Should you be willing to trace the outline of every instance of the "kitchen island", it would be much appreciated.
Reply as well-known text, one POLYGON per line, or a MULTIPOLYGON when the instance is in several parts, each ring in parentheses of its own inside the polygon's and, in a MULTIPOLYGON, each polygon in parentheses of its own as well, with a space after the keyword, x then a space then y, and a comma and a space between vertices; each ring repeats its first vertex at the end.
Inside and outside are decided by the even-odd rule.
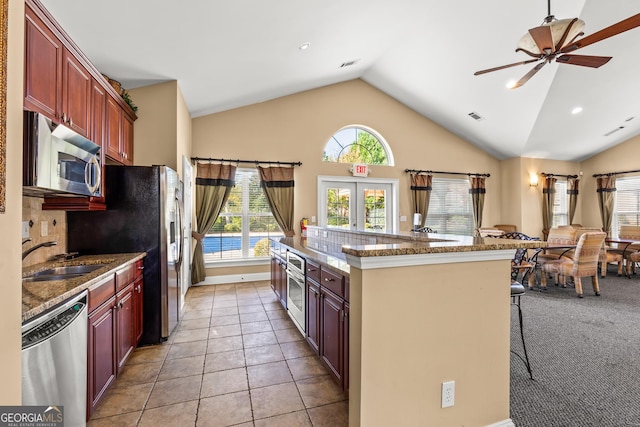
POLYGON ((346 237, 321 228, 310 228, 308 238, 295 243, 311 255, 315 252, 335 254, 338 246, 349 271, 350 288, 349 339, 349 414, 350 426, 422 425, 429 426, 513 426, 509 416, 510 334, 510 262, 516 248, 545 246, 543 242, 532 242, 417 233, 394 235, 355 232, 346 237), (441 386, 446 381, 455 381, 454 406, 441 408, 441 386))

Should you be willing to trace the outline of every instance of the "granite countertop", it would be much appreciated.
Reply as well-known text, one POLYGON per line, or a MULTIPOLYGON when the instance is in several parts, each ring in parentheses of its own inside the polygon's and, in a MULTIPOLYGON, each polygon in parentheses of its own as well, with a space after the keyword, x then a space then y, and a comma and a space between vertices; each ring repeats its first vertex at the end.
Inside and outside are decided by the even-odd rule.
POLYGON ((104 255, 86 255, 70 260, 50 261, 23 268, 22 275, 24 277, 50 268, 68 266, 105 264, 93 272, 63 280, 22 282, 22 321, 24 322, 69 299, 103 279, 110 274, 114 274, 117 269, 145 257, 145 251, 137 253, 110 254, 104 255))
POLYGON ((311 259, 336 272, 336 273, 348 276, 349 274, 350 268, 346 261, 345 254, 340 252, 323 252, 309 246, 307 239, 299 237, 286 237, 273 240, 286 246, 291 250, 306 258, 311 259))
MULTIPOLYGON (((398 243, 358 245, 341 245, 339 249, 324 251, 312 248, 313 243, 309 243, 306 238, 294 237, 275 239, 274 240, 285 245, 304 256, 314 259, 323 264, 334 267, 338 272, 349 273, 349 268, 345 255, 350 255, 358 257, 374 257, 385 256, 448 253, 513 249, 524 248, 539 248, 547 246, 545 241, 530 241, 510 239, 474 237, 468 236, 427 233, 404 232, 397 234, 398 243)), ((379 234, 380 236, 389 237, 389 234, 379 234)), ((371 233, 371 236, 375 236, 379 233, 371 233)))
POLYGON ((539 248, 547 246, 545 241, 526 241, 522 240, 449 235, 429 234, 423 237, 424 233, 410 233, 409 237, 402 234, 402 238, 410 238, 405 242, 390 244, 360 245, 342 245, 342 253, 359 257, 368 257, 402 255, 430 254, 481 251, 527 248, 539 248))

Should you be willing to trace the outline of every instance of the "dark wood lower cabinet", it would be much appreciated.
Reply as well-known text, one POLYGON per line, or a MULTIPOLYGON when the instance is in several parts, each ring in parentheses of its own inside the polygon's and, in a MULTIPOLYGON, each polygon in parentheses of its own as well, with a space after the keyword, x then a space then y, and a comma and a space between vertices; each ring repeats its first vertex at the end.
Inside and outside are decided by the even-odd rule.
POLYGON ((116 296, 116 314, 117 334, 116 338, 117 362, 117 374, 120 374, 128 357, 133 350, 135 345, 134 332, 134 309, 133 284, 130 284, 116 296))
POLYGON ((133 307, 134 311, 133 316, 134 338, 135 346, 139 345, 143 332, 143 277, 139 276, 135 281, 133 285, 133 307))
POLYGON ((327 290, 323 289, 321 291, 322 308, 321 319, 321 357, 341 385, 343 378, 343 311, 343 300, 327 290))
POLYGON ((116 378, 116 351, 115 347, 116 337, 116 317, 115 313, 116 307, 116 298, 113 296, 90 314, 88 318, 88 367, 87 390, 87 418, 88 420, 98 403, 106 391, 116 378))
POLYGON ((321 305, 320 287, 308 278, 306 282, 307 286, 307 314, 306 316, 307 320, 306 333, 308 342, 318 355, 320 351, 320 317, 321 305))

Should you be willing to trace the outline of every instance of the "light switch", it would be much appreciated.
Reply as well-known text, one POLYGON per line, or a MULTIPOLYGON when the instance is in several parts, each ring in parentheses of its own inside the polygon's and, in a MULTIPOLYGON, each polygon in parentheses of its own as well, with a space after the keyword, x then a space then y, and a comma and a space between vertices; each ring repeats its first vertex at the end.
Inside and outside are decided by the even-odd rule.
POLYGON ((25 239, 30 237, 29 233, 30 235, 29 225, 28 221, 22 221, 21 226, 21 234, 22 234, 21 238, 25 239))

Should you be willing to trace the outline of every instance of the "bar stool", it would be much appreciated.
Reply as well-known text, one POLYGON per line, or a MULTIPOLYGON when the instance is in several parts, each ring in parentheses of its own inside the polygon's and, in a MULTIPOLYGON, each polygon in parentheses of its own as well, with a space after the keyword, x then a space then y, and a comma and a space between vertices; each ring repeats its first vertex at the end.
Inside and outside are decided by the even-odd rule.
POLYGON ((524 352, 524 358, 519 354, 512 350, 510 350, 513 354, 520 358, 526 366, 531 380, 533 380, 532 371, 528 356, 523 331, 523 319, 521 307, 521 298, 525 293, 525 287, 520 283, 516 281, 512 281, 510 286, 511 290, 511 304, 517 306, 521 339, 524 352))

